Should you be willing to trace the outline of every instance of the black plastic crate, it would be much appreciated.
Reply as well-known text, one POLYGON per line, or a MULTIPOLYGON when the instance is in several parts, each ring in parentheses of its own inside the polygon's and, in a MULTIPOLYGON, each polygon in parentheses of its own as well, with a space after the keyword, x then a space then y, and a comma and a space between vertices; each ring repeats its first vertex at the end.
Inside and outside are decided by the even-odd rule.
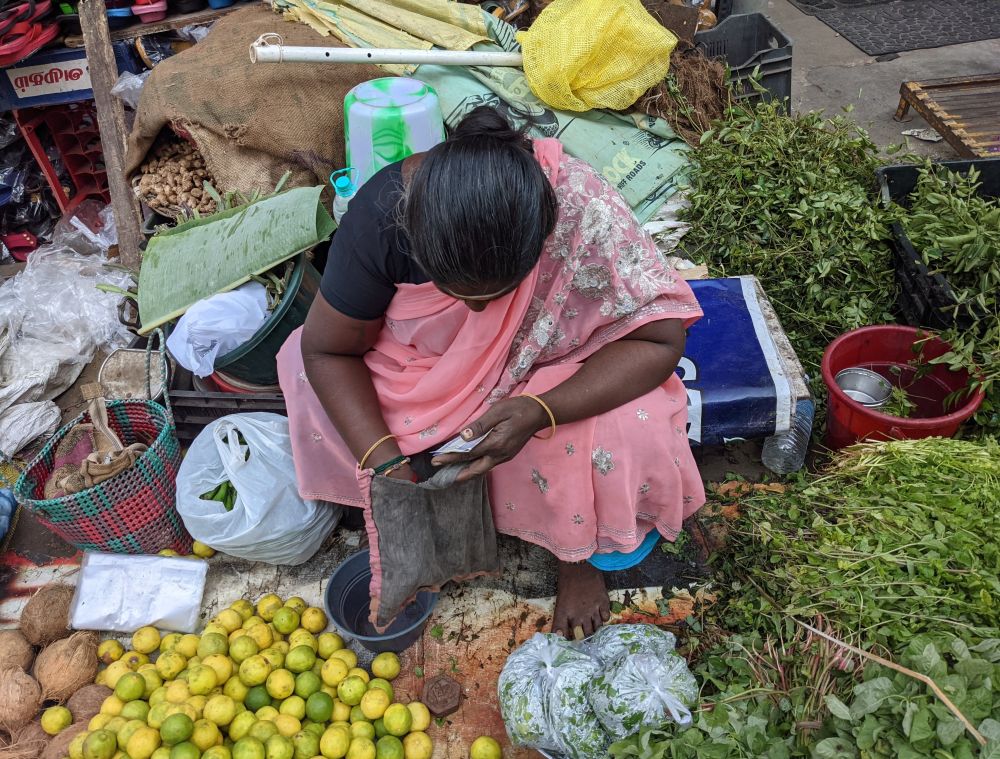
POLYGON ((729 15, 715 27, 695 34, 695 45, 709 57, 724 59, 729 68, 735 98, 745 100, 783 100, 790 111, 790 104, 792 73, 792 41, 761 13, 729 15), (767 91, 762 93, 755 90, 749 82, 750 75, 759 66, 759 83, 767 91))
MULTIPOLYGON (((899 288, 897 308, 901 317, 910 325, 941 330, 956 326, 965 330, 978 320, 973 308, 956 309, 957 301, 952 288, 945 277, 928 269, 900 224, 892 224, 893 237, 891 241, 895 270, 895 281, 899 288)), ((882 199, 885 204, 896 203, 904 207, 909 207, 909 196, 916 187, 921 165, 905 164, 883 167, 876 171, 881 190, 882 199)), ((973 167, 980 172, 980 195, 993 198, 1000 198, 1000 158, 945 161, 936 164, 954 172, 965 174, 973 167)))

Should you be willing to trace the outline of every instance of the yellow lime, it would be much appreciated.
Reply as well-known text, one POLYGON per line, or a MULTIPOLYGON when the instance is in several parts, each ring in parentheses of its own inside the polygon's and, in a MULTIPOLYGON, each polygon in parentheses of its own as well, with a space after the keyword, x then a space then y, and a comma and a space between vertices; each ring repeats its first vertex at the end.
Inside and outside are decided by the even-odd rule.
POLYGON ((267 741, 272 736, 279 734, 278 729, 272 720, 264 720, 258 719, 250 728, 248 732, 248 736, 259 740, 263 743, 267 741))
POLYGON ((420 731, 413 731, 403 738, 404 759, 431 759, 433 752, 433 744, 427 733, 420 731))
POLYGON ((357 677, 361 679, 367 685, 371 678, 370 674, 365 670, 359 667, 355 667, 350 669, 348 675, 350 677, 357 677))
POLYGON ((277 727, 280 734, 287 737, 291 737, 301 730, 301 724, 300 720, 291 715, 278 713, 280 714, 274 719, 274 723, 277 727))
POLYGON ((342 759, 347 755, 351 742, 351 737, 349 729, 341 727, 330 727, 322 735, 320 741, 320 751, 323 757, 327 759, 342 759))
POLYGON ((366 691, 366 685, 365 681, 358 677, 348 677, 338 684, 338 697, 346 704, 353 707, 359 705, 366 691))
POLYGON ((311 670, 316 660, 316 656, 314 650, 308 646, 304 645, 292 647, 285 657, 284 666, 289 670, 296 673, 301 673, 311 670))
POLYGON ((357 655, 350 649, 345 648, 334 651, 331 655, 331 658, 342 660, 347 665, 348 669, 357 667, 358 662, 357 655))
POLYGON ((280 714, 286 714, 296 718, 300 721, 305 718, 306 710, 306 701, 299 696, 293 695, 284 699, 278 707, 280 714))
POLYGON ((67 707, 59 706, 53 706, 44 711, 40 721, 42 729, 48 734, 53 736, 58 734, 72 723, 73 719, 72 715, 67 707))
POLYGON ((313 671, 309 671, 298 674, 296 678, 295 694, 307 700, 313 694, 319 692, 323 684, 321 677, 313 671))
POLYGON ((111 759, 117 750, 117 737, 113 732, 101 729, 97 729, 90 733, 84 743, 83 750, 84 759, 111 759))
POLYGON ((316 607, 308 607, 300 612, 300 623, 302 627, 311 633, 316 634, 322 633, 326 628, 328 624, 328 618, 324 611, 316 607))
POLYGON ((174 648, 178 641, 183 637, 181 633, 173 632, 163 636, 161 638, 159 646, 159 651, 162 653, 174 648))
POLYGON ((114 694, 112 694, 104 699, 101 706, 100 711, 101 714, 106 714, 110 717, 119 716, 124 706, 124 702, 114 694))
POLYGON ((204 718, 220 727, 229 725, 235 717, 237 712, 236 704, 233 699, 225 695, 213 695, 207 702, 203 710, 203 714, 204 718))
POLYGON ((142 675, 136 672, 128 672, 120 677, 117 682, 114 689, 114 695, 123 702, 128 702, 142 698, 145 692, 146 684, 145 680, 142 675))
POLYGON ((231 648, 233 642, 238 638, 246 635, 247 631, 241 628, 230 633, 228 636, 229 643, 231 648))
POLYGON ((227 608, 219 612, 216 616, 213 621, 225 629, 227 635, 238 629, 241 629, 244 619, 235 609, 227 608))
POLYGON ((216 674, 217 683, 224 684, 232 677, 234 666, 233 660, 229 657, 222 654, 213 654, 206 657, 202 660, 202 665, 210 667, 216 674))
POLYGON ((324 659, 328 659, 333 652, 345 648, 345 643, 343 639, 339 634, 332 632, 323 632, 317 636, 318 650, 318 655, 324 659))
MULTIPOLYGON (((171 748, 166 746, 162 745, 154 751, 150 759, 169 759, 171 748)), ((74 759, 71 756, 70 759, 74 759)))
POLYGON ((119 662, 124 662, 131 671, 136 671, 140 666, 149 662, 149 656, 143 653, 134 650, 130 650, 125 652, 119 662))
MULTIPOLYGON (((160 644, 161 638, 159 631, 155 628, 151 626, 144 626, 134 632, 131 639, 132 648, 136 651, 145 655, 157 650, 160 644)), ((137 759, 133 757, 130 759, 137 759)))
POLYGON ((365 715, 360 706, 355 706, 351 708, 350 723, 353 724, 360 721, 370 721, 365 715))
POLYGON ((174 705, 165 701, 155 706, 151 707, 146 719, 147 725, 156 729, 160 729, 167 718, 175 713, 171 709, 174 705))
POLYGON ((243 636, 238 637, 232 641, 229 647, 229 657, 238 664, 259 653, 259 647, 255 640, 245 633, 243 636))
POLYGON ((257 624, 245 629, 245 635, 254 641, 257 645, 259 649, 265 649, 271 646, 275 641, 275 637, 270 626, 266 624, 257 624))
POLYGON ((243 703, 249 692, 250 688, 239 679, 238 674, 232 676, 228 679, 223 687, 223 694, 228 696, 238 703, 243 703))
POLYGON ((294 675, 289 671, 285 669, 277 669, 270 673, 266 680, 266 688, 269 695, 273 698, 280 700, 288 698, 294 691, 295 682, 294 675))
POLYGON ((160 735, 158 731, 145 725, 138 727, 127 741, 125 750, 130 759, 149 759, 155 750, 160 747, 160 735))
POLYGON ((309 720, 306 720, 302 723, 303 731, 313 733, 318 738, 322 735, 328 725, 324 723, 313 722, 309 720))
POLYGON ((102 663, 109 665, 119 660, 124 653, 124 648, 119 641, 113 639, 109 639, 101 642, 97 650, 97 656, 102 663))
POLYGON ((470 749, 470 759, 502 759, 502 750, 500 745, 493 737, 481 736, 474 740, 470 749))
POLYGON ((259 721, 267 721, 272 722, 278 717, 279 713, 276 707, 269 705, 257 710, 255 713, 259 721))
POLYGON ((334 708, 334 700, 328 694, 318 691, 311 694, 305 704, 305 715, 311 720, 317 722, 326 722, 332 719, 334 708))
POLYGON ((217 745, 210 748, 202 754, 202 759, 231 759, 231 749, 226 745, 217 745))
POLYGON ((162 557, 178 557, 181 555, 176 550, 167 548, 161 550, 156 554, 162 557))
POLYGON ((104 673, 104 683, 107 687, 114 688, 121 676, 132 671, 128 663, 122 658, 108 666, 104 673))
POLYGON ((130 721, 120 716, 112 718, 104 728, 118 734, 124 726, 130 721))
POLYGON ((238 740, 248 734, 251 728, 257 721, 257 719, 253 712, 247 711, 236 715, 230 724, 228 730, 228 737, 233 740, 238 740))
POLYGON ((321 679, 327 686, 335 687, 348 677, 349 668, 345 662, 340 658, 331 657, 324 662, 321 671, 321 679))
POLYGON ((364 721, 351 723, 350 730, 352 738, 366 738, 374 741, 376 738, 374 727, 372 723, 364 721))
POLYGON ((283 634, 287 635, 296 630, 299 626, 300 616, 294 609, 284 606, 276 611, 273 616, 271 622, 276 629, 283 634))
POLYGON ((267 623, 258 615, 254 614, 244 620, 243 629, 249 629, 253 626, 265 624, 267 623))
POLYGON ((232 759, 266 759, 266 750, 263 742, 257 739, 248 736, 236 741, 232 748, 232 759))
POLYGON ((199 750, 204 751, 222 741, 221 734, 217 725, 206 719, 199 719, 194 724, 194 729, 191 737, 191 741, 199 750))
POLYGON ((290 649, 290 646, 287 641, 281 640, 275 640, 271 646, 276 649, 282 653, 282 655, 287 655, 290 649))
POLYGON ((319 732, 311 731, 305 728, 301 731, 293 736, 294 754, 295 759, 310 759, 320 754, 320 737, 324 731, 323 725, 317 725, 319 732))
POLYGON ((272 646, 260 651, 260 654, 271 663, 272 667, 277 668, 284 667, 285 653, 275 646, 272 646))
POLYGON ((201 752, 192 742, 183 742, 172 747, 170 754, 170 759, 199 759, 201 752))
POLYGON ((376 759, 404 759, 404 748, 402 743, 398 737, 388 735, 379 738, 376 744, 376 759))
POLYGON ((238 599, 231 604, 230 607, 239 613, 243 620, 249 619, 250 617, 254 615, 254 606, 248 599, 238 599))
POLYGON ((210 558, 215 555, 216 551, 207 545, 199 541, 195 540, 193 543, 192 551, 195 556, 202 558, 210 558))
POLYGON ((200 641, 200 636, 193 634, 184 634, 174 645, 173 650, 179 653, 187 659, 197 655, 200 641))
POLYGON ((67 749, 68 756, 72 759, 83 759, 83 745, 89 733, 86 730, 77 734, 70 743, 67 749))
POLYGON ((257 601, 257 615, 266 622, 271 621, 275 613, 282 608, 283 604, 282 600, 276 594, 267 594, 257 601))
POLYGON ((194 695, 206 695, 218 685, 218 677, 215 670, 212 667, 201 664, 189 670, 188 685, 190 692, 194 695))
POLYGON ((404 736, 410 731, 412 724, 412 717, 409 710, 405 705, 398 703, 392 703, 385 711, 382 717, 385 728, 388 734, 400 737, 404 736))
POLYGON ((89 731, 96 731, 102 729, 104 729, 113 718, 111 715, 103 714, 99 713, 92 718, 88 723, 87 727, 89 731))
POLYGON ((303 628, 299 628, 287 636, 290 649, 300 646, 307 646, 312 649, 314 653, 318 651, 318 644, 314 635, 303 628))
POLYGON ((151 708, 156 706, 166 701, 166 694, 167 690, 166 686, 162 685, 153 691, 150 695, 148 702, 151 708))
POLYGON ((229 645, 227 634, 210 631, 202 634, 197 647, 197 656, 203 659, 208 656, 214 654, 227 654, 229 645))
POLYGON ((377 756, 375 743, 371 740, 366 738, 357 738, 352 741, 347 754, 347 759, 376 759, 377 756))
POLYGON ((294 745, 291 739, 282 735, 275 735, 268 739, 265 745, 267 759, 293 759, 295 751, 294 745))
POLYGON ((186 703, 195 713, 194 719, 198 719, 202 717, 203 710, 208 700, 207 695, 201 694, 191 696, 186 703))
POLYGON ((162 686, 163 681, 159 675, 157 670, 153 664, 142 665, 138 671, 145 681, 145 688, 143 698, 148 700, 153 692, 162 686))
POLYGON ((392 701, 388 693, 378 687, 365 692, 360 703, 360 708, 366 719, 373 720, 383 717, 386 710, 390 705, 392 701))
POLYGON ((137 719, 146 722, 150 708, 150 704, 145 701, 140 700, 136 700, 125 704, 120 715, 127 720, 137 719))
POLYGON ((270 663, 263 657, 258 654, 245 659, 240 665, 239 670, 240 679, 248 686, 253 686, 265 683, 272 670, 270 663))
POLYGON ((300 615, 307 608, 307 604, 304 599, 298 596, 293 596, 284 601, 284 606, 293 609, 300 615))
POLYGON ((346 704, 338 698, 334 698, 334 703, 333 710, 330 721, 335 722, 341 721, 344 722, 349 722, 352 707, 346 704))
POLYGON ((171 650, 163 653, 158 657, 155 665, 158 673, 164 680, 173 680, 184 670, 187 665, 187 659, 179 652, 176 647, 171 650))
POLYGON ((375 677, 384 679, 390 681, 396 678, 400 672, 400 661, 397 655, 391 652, 385 652, 376 656, 372 662, 371 669, 372 673, 375 677))
POLYGON ((373 678, 368 682, 367 687, 368 690, 377 689, 383 690, 388 695, 391 702, 394 698, 394 688, 387 680, 380 678, 373 678))
POLYGON ((194 730, 194 722, 188 715, 181 713, 176 713, 164 719, 159 729, 163 744, 170 746, 189 740, 194 730))
POLYGON ((418 701, 414 701, 407 704, 407 707, 411 714, 411 731, 418 731, 422 732, 427 730, 431 723, 431 715, 428 708, 422 703, 418 701))

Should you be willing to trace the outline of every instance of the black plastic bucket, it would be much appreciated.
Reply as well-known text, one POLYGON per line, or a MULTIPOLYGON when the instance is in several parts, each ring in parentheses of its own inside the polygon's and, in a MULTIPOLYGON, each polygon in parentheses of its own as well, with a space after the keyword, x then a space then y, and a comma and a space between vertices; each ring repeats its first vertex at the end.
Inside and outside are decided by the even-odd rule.
POLYGON ((369 550, 365 549, 347 559, 333 572, 325 590, 324 601, 328 615, 339 629, 348 636, 356 639, 367 649, 375 653, 390 652, 400 653, 412 645, 420 637, 437 601, 438 594, 427 591, 418 593, 414 602, 404 609, 383 634, 379 634, 369 620, 370 608, 370 595, 369 590, 371 578, 369 550))

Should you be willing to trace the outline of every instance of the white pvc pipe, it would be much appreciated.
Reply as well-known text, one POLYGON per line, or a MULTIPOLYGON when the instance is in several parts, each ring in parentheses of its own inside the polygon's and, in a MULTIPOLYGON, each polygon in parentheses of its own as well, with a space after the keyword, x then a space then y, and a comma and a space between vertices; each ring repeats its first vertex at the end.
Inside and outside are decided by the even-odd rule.
POLYGON ((522 67, 521 53, 437 50, 331 48, 300 46, 287 46, 279 44, 257 42, 251 48, 251 62, 276 63, 288 62, 321 63, 425 64, 468 66, 495 66, 522 67))

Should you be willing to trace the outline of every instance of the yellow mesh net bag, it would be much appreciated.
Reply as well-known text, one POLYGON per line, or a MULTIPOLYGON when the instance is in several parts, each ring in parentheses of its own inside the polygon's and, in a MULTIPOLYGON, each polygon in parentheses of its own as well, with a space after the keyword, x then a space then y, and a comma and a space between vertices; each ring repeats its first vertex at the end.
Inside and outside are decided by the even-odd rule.
POLYGON ((567 111, 584 111, 597 108, 624 110, 632 106, 644 93, 664 79, 669 69, 670 56, 678 40, 646 11, 639 0, 554 0, 527 30, 517 33, 517 39, 522 45, 524 73, 532 92, 550 107, 567 111))

